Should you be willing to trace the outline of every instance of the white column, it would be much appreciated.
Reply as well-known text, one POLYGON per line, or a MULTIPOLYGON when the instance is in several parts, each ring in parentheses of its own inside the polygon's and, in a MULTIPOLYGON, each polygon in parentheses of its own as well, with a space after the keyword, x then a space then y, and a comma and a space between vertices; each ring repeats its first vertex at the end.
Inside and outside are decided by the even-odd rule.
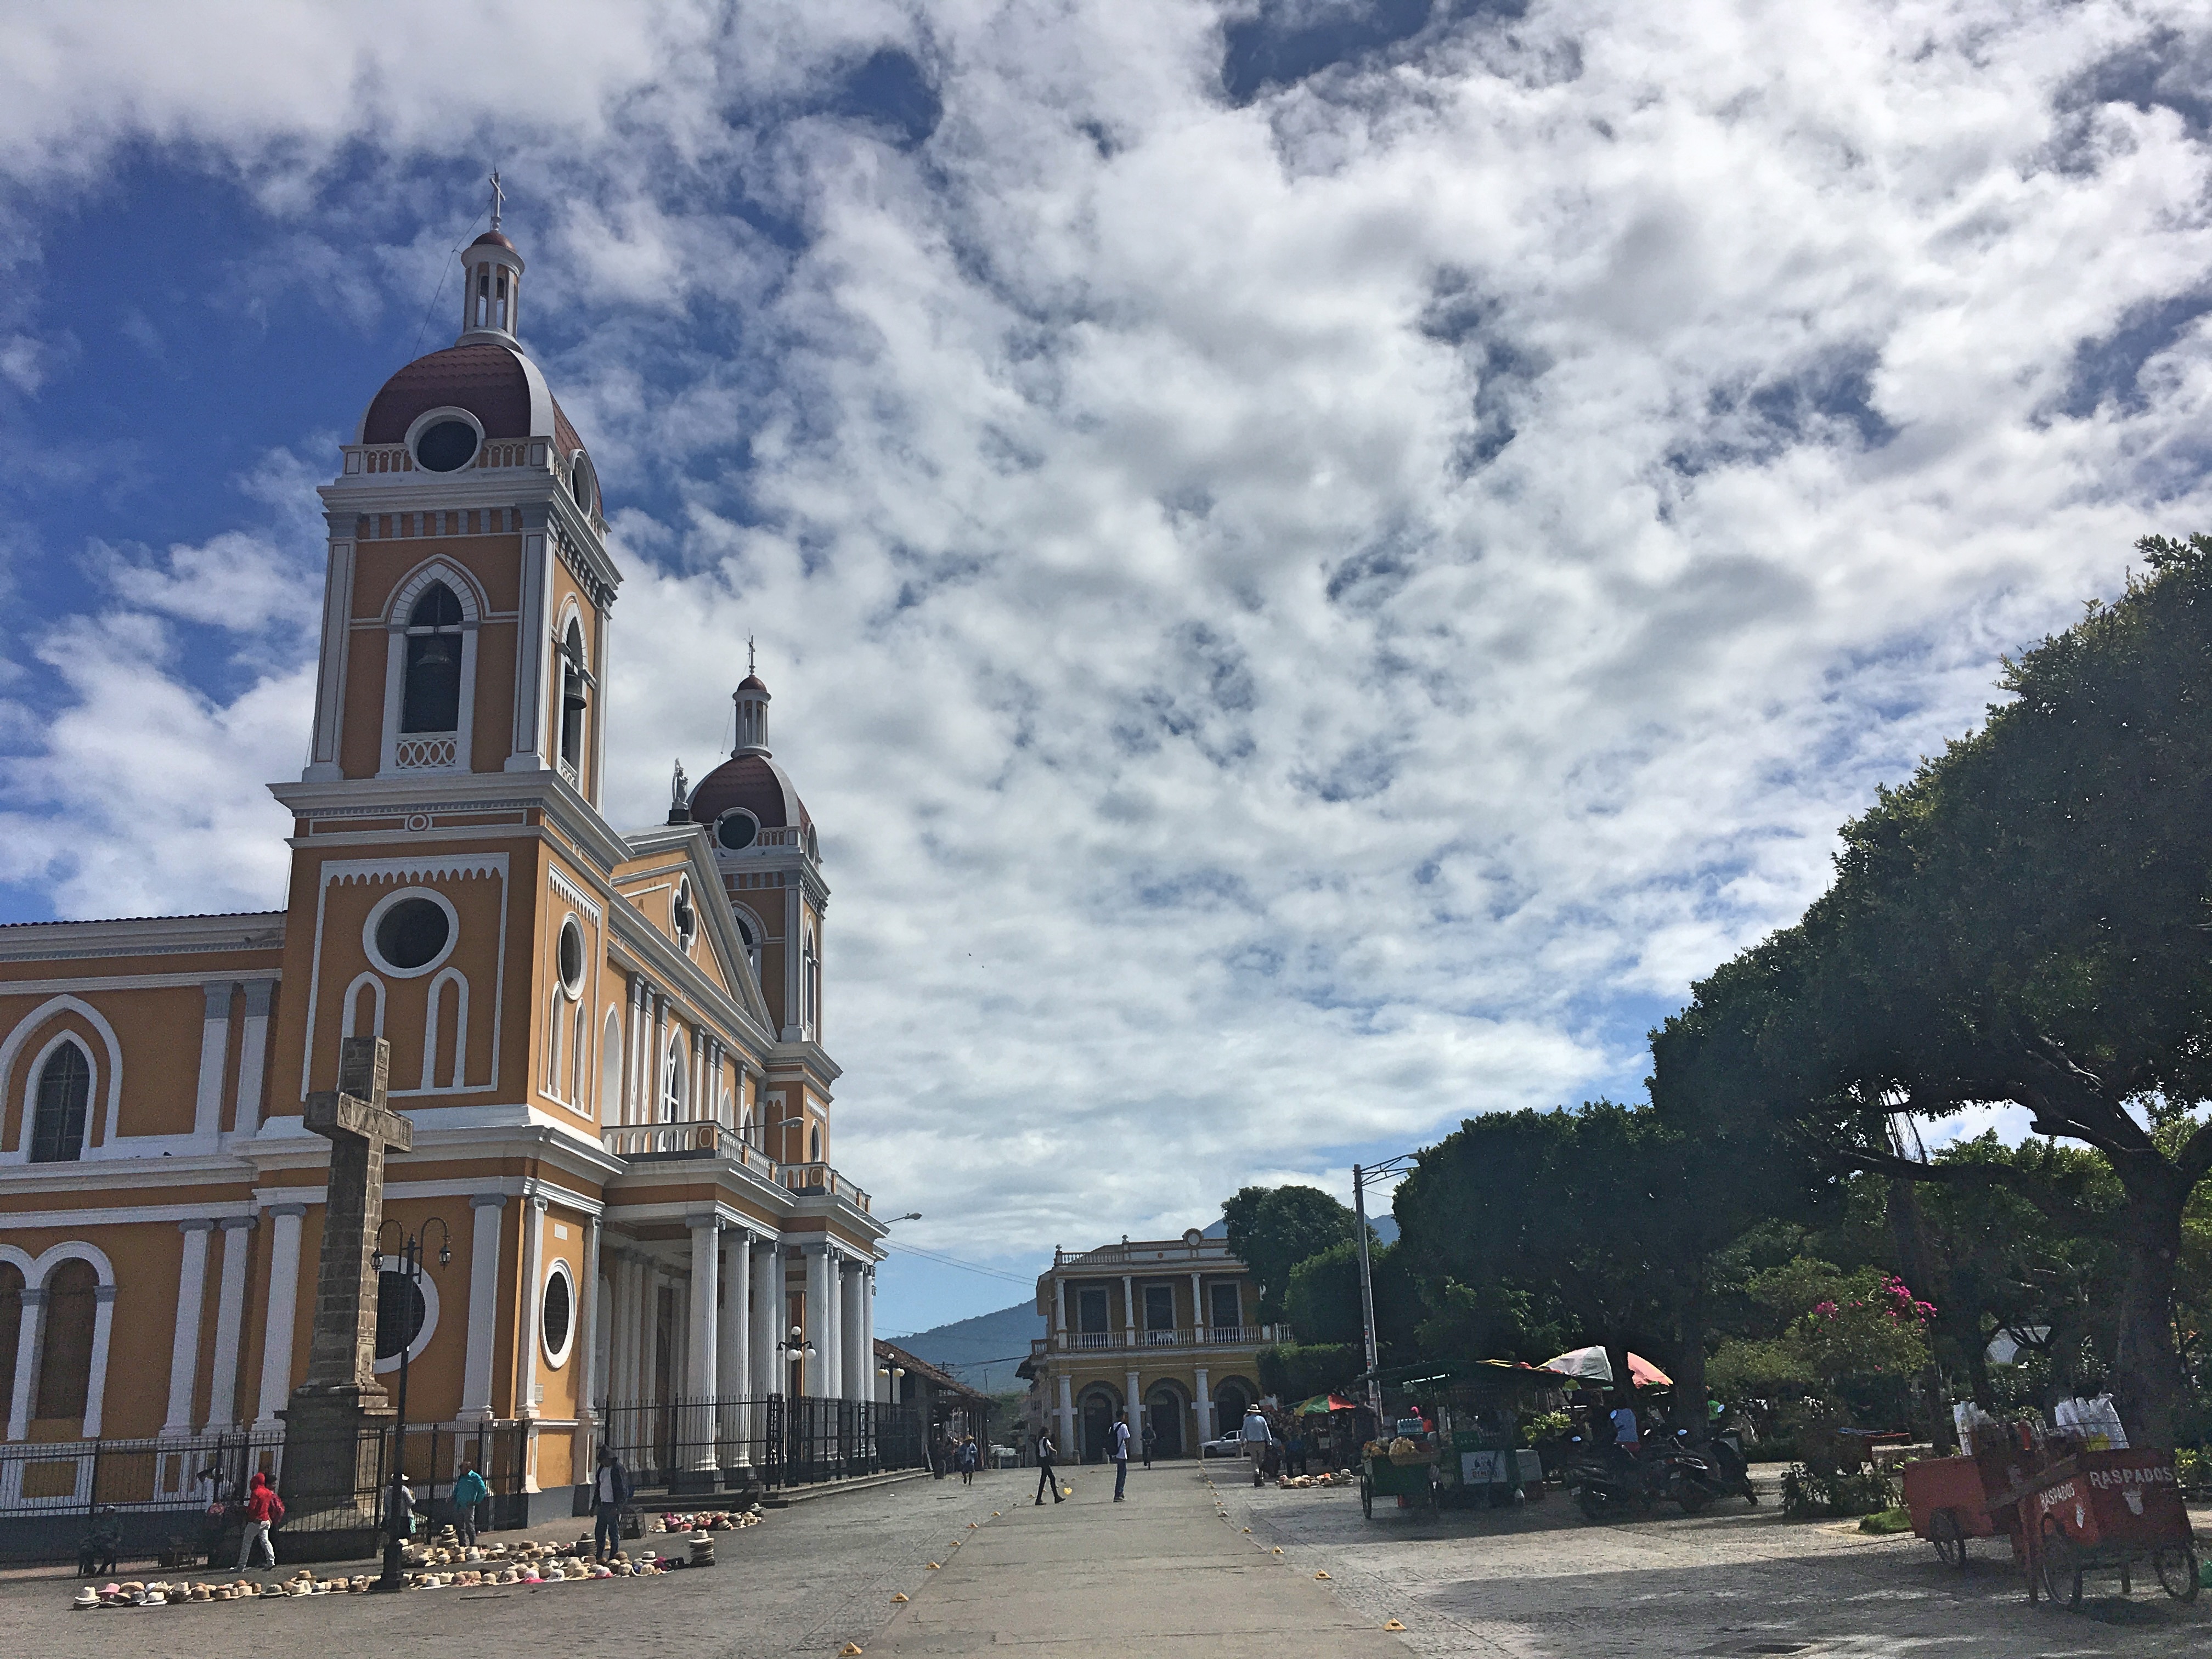
POLYGON ((827 1285, 830 1259, 826 1245, 811 1244, 802 1247, 805 1263, 805 1340, 813 1344, 817 1351, 813 1359, 803 1369, 798 1391, 809 1395, 820 1395, 823 1362, 828 1359, 827 1340, 830 1320, 827 1285))
POLYGON ((668 1002, 666 997, 655 995, 655 1013, 652 1039, 645 1068, 646 1109, 641 1121, 650 1123, 660 1121, 663 1109, 662 1082, 667 1050, 668 1002))
POLYGON ((287 1406, 290 1391, 295 1316, 299 1284, 303 1204, 278 1204, 268 1208, 272 1220, 271 1261, 265 1299, 266 1310, 257 1427, 273 1431, 282 1425, 279 1413, 287 1406))
POLYGON ((1194 1407, 1199 1420, 1199 1440, 1200 1443, 1215 1437, 1209 1389, 1209 1375, 1207 1367, 1199 1365, 1194 1371, 1194 1407))
POLYGON ((618 1251, 615 1276, 615 1397, 625 1403, 635 1404, 642 1398, 640 1361, 643 1291, 641 1266, 633 1250, 618 1251))
MULTIPOLYGON (((725 1232, 726 1259, 722 1278, 723 1295, 716 1328, 720 1346, 717 1364, 718 1389, 724 1397, 742 1397, 750 1394, 750 1236, 744 1228, 735 1228, 725 1232)), ((750 1465, 750 1417, 748 1408, 732 1407, 719 1412, 718 1435, 734 1441, 727 1463, 733 1467, 750 1465)))
POLYGON ((872 1352, 865 1338, 863 1269, 860 1262, 848 1260, 842 1263, 840 1322, 842 1397, 854 1401, 867 1399, 874 1369, 872 1352))
POLYGON ((234 1426, 239 1419, 237 1393, 246 1279, 255 1220, 251 1216, 227 1218, 220 1223, 223 1243, 219 1284, 210 1391, 206 1425, 212 1431, 234 1426))
POLYGON ((498 1271, 504 1195, 480 1194, 471 1199, 471 1230, 468 1323, 459 1415, 463 1420, 494 1419, 496 1415, 492 1396, 497 1328, 498 1271))
POLYGON ((827 1343, 821 1345, 827 1362, 823 1368, 823 1397, 834 1399, 842 1397, 845 1370, 844 1307, 842 1294, 843 1256, 832 1247, 829 1251, 826 1279, 827 1343))
POLYGON ((22 1297, 12 1395, 9 1406, 7 1437, 9 1441, 21 1441, 27 1437, 37 1359, 44 1332, 44 1318, 46 1293, 42 1288, 26 1288, 22 1297))
POLYGON ((864 1270, 862 1311, 862 1335, 861 1349, 865 1360, 865 1373, 872 1383, 876 1374, 874 1304, 876 1283, 876 1266, 871 1261, 864 1270))
POLYGON ((111 1344, 115 1285, 101 1285, 96 1291, 95 1321, 89 1365, 89 1378, 82 1432, 85 1439, 99 1438, 103 1418, 104 1395, 111 1344))
POLYGON ((762 1257, 753 1278, 754 1394, 762 1397, 787 1392, 788 1376, 779 1374, 784 1356, 778 1346, 784 1337, 783 1303, 785 1267, 780 1242, 772 1237, 763 1239, 762 1257))
POLYGON ((1136 1340, 1137 1316, 1133 1297, 1133 1283, 1132 1276, 1124 1274, 1121 1280, 1124 1295, 1125 1340, 1127 1346, 1133 1346, 1136 1340))
POLYGON ((1205 1340, 1203 1333, 1206 1322, 1202 1295, 1202 1273, 1194 1271, 1190 1276, 1193 1306, 1192 1340, 1194 1346, 1205 1340))
POLYGON ((509 772, 547 770, 547 661, 550 642, 545 609, 551 588, 546 507, 524 507, 525 527, 514 708, 513 750, 502 769, 509 772))
POLYGON ((597 1407, 604 1383, 599 1373, 599 1323, 602 1310, 599 1289, 602 1224, 598 1217, 587 1217, 583 1220, 584 1237, 582 1283, 579 1288, 574 1343, 580 1346, 577 1376, 577 1426, 573 1441, 572 1469, 576 1472, 575 1484, 583 1484, 592 1466, 597 1426, 597 1407))
POLYGON ((714 1212, 687 1216, 691 1247, 691 1268, 690 1304, 690 1365, 685 1391, 694 1399, 710 1399, 717 1394, 720 1220, 714 1212))
POLYGON ((233 981, 204 985, 204 1010, 195 1107, 194 1135, 198 1140, 212 1144, 220 1133, 222 1085, 226 1066, 233 981))
POLYGON ((204 1218, 191 1218, 179 1224, 182 1232, 182 1254, 175 1310, 166 1420, 161 1431, 163 1437, 184 1436, 191 1433, 205 1292, 207 1260, 213 1221, 204 1218))
POLYGON ((1074 1442, 1074 1413, 1071 1377, 1063 1373, 1059 1378, 1059 1404, 1057 1413, 1060 1421, 1060 1431, 1056 1437, 1062 1462, 1079 1462, 1079 1451, 1074 1442))
POLYGON ((1143 1424, 1142 1402, 1139 1372, 1130 1369, 1125 1374, 1125 1407, 1133 1438, 1139 1443, 1132 1447, 1133 1455, 1140 1451, 1143 1424))
POLYGON ((240 1063, 234 1103, 233 1133, 246 1137, 256 1133, 259 1127, 267 1050, 267 1034, 276 981, 262 979, 244 982, 244 1016, 241 1030, 240 1063))
POLYGON ((520 1331, 516 1367, 516 1416, 526 1419, 538 1416, 538 1363, 544 1229, 547 1200, 535 1195, 526 1196, 521 1207, 523 1274, 521 1285, 520 1331))
POLYGON ((625 1126, 634 1122, 639 1016, 643 985, 642 975, 633 974, 629 976, 623 1030, 622 1092, 615 1121, 625 1126))
POLYGON ((1054 1346, 1064 1348, 1066 1326, 1066 1308, 1065 1281, 1055 1275, 1054 1285, 1054 1303, 1053 1331, 1057 1340, 1054 1346))

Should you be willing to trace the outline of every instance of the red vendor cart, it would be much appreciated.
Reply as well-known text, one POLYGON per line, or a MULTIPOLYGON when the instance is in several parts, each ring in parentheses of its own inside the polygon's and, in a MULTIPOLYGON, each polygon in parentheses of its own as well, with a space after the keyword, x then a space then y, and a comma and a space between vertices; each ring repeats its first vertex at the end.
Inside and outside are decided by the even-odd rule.
POLYGON ((2132 1565, 2147 1559, 2168 1595, 2185 1601, 2194 1600, 2198 1588, 2197 1554, 2172 1453, 2150 1449, 2082 1451, 2037 1473, 2021 1500, 2022 1528, 2028 1547, 2031 1601, 2040 1587, 2053 1602, 2078 1605, 2086 1572, 2118 1571, 2124 1594, 2130 1587, 2132 1565))
POLYGON ((2019 1462, 2017 1452, 1993 1451, 1982 1455, 1920 1459, 1903 1465, 1904 1496, 1916 1535, 1931 1542, 1943 1565, 1961 1569, 1966 1565, 1968 1539, 2008 1535, 2015 1559, 2022 1557, 2016 1501, 2003 1493, 2023 1472, 2007 1464, 2019 1462))

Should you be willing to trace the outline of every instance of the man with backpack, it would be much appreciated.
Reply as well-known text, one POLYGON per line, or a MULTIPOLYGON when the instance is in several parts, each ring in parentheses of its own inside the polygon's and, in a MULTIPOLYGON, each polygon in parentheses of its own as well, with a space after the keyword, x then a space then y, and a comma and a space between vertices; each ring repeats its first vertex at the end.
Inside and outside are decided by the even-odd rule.
POLYGON ((238 1570, 247 1571, 256 1547, 267 1557, 267 1565, 272 1571, 277 1565, 270 1537, 271 1528, 284 1519, 285 1507, 264 1473, 256 1469, 252 1476, 250 1489, 243 1506, 243 1536, 238 1570))
POLYGON ((1042 1506, 1046 1491, 1049 1489, 1055 1505, 1063 1501, 1054 1468, 1056 1449, 1048 1430, 1040 1430, 1036 1443, 1036 1455, 1041 1474, 1036 1504, 1042 1506))
POLYGON ((1115 1503, 1124 1501, 1127 1474, 1128 1471, 1128 1453, 1132 1431, 1125 1412, 1111 1426, 1109 1432, 1109 1455, 1115 1467, 1115 1486, 1113 1499, 1115 1503))

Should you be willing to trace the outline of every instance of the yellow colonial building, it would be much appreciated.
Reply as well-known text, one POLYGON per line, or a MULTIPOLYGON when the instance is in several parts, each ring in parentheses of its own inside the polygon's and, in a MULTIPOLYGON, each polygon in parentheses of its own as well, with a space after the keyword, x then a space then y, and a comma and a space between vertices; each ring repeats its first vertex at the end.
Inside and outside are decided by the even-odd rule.
POLYGON ((1123 1241, 1075 1254, 1055 1247, 1054 1266, 1037 1280, 1037 1311, 1049 1322, 1047 1336, 1033 1340, 1030 1361, 1032 1420, 1049 1419, 1063 1457, 1087 1462, 1104 1456, 1107 1431, 1125 1409, 1133 1427, 1153 1429, 1156 1457, 1198 1456, 1202 1442, 1237 1431, 1247 1407, 1261 1397, 1255 1362, 1260 1348, 1285 1335, 1278 1328, 1257 1325, 1257 1286, 1224 1240, 1192 1229, 1173 1241, 1123 1241))
MULTIPOLYGON (((376 1370, 386 1380, 408 1353, 413 1419, 514 1430, 524 1492, 567 1492, 590 1466, 600 1403, 874 1395, 872 1274, 884 1227, 833 1164, 832 1061, 823 1043, 825 887, 814 823, 768 745, 769 690, 750 671, 735 691, 735 751, 688 791, 679 772, 666 822, 620 830, 601 814, 617 587, 592 459, 516 334, 525 261, 495 224, 465 252, 463 329, 455 344, 403 367, 373 396, 322 496, 329 531, 318 689, 306 770, 272 791, 292 817, 289 892, 281 911, 0 927, 0 1401, 8 1443, 40 1443, 41 1493, 58 1504, 90 1495, 92 1440, 273 1429, 306 1365, 330 1144, 302 1127, 308 1094, 334 1088, 341 1037, 374 1033, 390 1042, 390 1105, 413 1122, 413 1151, 387 1166, 386 1218, 452 1243, 414 1293, 395 1273, 384 1280, 376 1370)), ((704 1475, 749 1456, 744 1415, 681 1452, 704 1475)), ((0 1463, 0 1510, 26 1502, 21 1457, 0 1463)))

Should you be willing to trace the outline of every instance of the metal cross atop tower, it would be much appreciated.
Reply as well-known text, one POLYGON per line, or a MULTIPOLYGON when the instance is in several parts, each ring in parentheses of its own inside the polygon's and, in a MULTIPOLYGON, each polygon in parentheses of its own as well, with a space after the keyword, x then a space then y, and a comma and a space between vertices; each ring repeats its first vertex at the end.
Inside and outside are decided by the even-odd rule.
POLYGON ((748 638, 748 675, 752 676, 756 672, 756 647, 754 636, 749 634, 748 638))
POLYGON ((503 198, 500 173, 495 169, 489 176, 489 184, 492 198, 490 228, 495 233, 501 229, 503 198))

